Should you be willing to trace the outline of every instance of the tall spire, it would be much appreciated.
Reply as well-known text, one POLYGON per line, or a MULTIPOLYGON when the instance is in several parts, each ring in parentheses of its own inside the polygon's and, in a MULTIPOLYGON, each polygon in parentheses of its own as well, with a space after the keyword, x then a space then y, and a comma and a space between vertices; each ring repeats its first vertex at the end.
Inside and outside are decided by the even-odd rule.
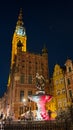
POLYGON ((44 43, 44 48, 42 49, 42 53, 48 53, 48 51, 45 44, 44 43))
POLYGON ((22 15, 22 8, 20 8, 19 16, 18 17, 17 26, 23 26, 24 22, 23 24, 22 18, 23 20, 22 15))
POLYGON ((12 64, 13 65, 15 61, 14 62, 15 57, 17 54, 17 44, 19 40, 21 42, 23 46, 22 47, 22 51, 25 52, 26 52, 26 39, 27 41, 26 31, 23 25, 24 24, 22 18, 22 10, 21 8, 19 14, 18 19, 16 25, 16 26, 13 37, 12 44, 12 53, 11 66, 12 68, 12 64))

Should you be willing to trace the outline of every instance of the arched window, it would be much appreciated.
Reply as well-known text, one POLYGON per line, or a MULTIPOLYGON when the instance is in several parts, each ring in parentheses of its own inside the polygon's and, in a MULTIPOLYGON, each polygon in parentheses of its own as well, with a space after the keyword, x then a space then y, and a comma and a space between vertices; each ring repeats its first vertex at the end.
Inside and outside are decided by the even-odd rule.
POLYGON ((71 72, 71 67, 69 67, 69 72, 71 72))

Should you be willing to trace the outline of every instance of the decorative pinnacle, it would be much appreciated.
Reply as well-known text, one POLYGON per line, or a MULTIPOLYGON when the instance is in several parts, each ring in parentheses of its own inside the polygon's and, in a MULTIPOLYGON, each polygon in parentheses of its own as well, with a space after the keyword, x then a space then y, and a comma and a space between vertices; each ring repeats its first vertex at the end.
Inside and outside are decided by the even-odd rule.
POLYGON ((47 49, 45 44, 44 43, 44 48, 42 50, 43 53, 48 53, 47 49))
POLYGON ((22 17, 22 9, 21 7, 19 14, 17 24, 17 26, 23 26, 24 22, 23 24, 22 17))

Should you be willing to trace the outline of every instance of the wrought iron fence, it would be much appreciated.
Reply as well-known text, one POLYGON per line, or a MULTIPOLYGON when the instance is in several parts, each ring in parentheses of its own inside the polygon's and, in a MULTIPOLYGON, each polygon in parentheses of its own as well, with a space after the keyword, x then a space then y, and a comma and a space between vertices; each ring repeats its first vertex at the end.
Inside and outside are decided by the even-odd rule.
POLYGON ((73 128, 72 124, 68 123, 67 123, 63 122, 65 123, 60 122, 58 123, 51 121, 41 121, 43 122, 39 121, 33 121, 35 122, 31 121, 25 122, 26 121, 21 121, 19 122, 7 122, 4 124, 3 125, 3 129, 0 129, 1 130, 73 130, 73 128))

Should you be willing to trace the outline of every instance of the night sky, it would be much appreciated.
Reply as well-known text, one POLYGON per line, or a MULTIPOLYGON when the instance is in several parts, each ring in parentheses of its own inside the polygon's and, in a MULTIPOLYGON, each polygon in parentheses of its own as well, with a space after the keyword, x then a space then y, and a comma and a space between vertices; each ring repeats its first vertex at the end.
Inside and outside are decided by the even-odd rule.
POLYGON ((63 2, 59 0, 58 1, 52 0, 48 1, 50 0, 41 1, 43 0, 13 0, 9 2, 9 0, 8 1, 6 0, 6 2, 4 1, 3 0, 0 4, 0 98, 6 90, 10 68, 11 51, 11 47, 12 37, 16 26, 16 22, 17 22, 20 9, 21 7, 23 11, 23 17, 24 25, 26 29, 27 39, 27 49, 32 52, 41 53, 41 51, 44 45, 46 45, 48 52, 49 65, 50 75, 52 74, 54 66, 57 63, 61 65, 62 66, 64 65, 66 60, 67 60, 67 57, 73 60, 73 3, 63 1, 63 2))

